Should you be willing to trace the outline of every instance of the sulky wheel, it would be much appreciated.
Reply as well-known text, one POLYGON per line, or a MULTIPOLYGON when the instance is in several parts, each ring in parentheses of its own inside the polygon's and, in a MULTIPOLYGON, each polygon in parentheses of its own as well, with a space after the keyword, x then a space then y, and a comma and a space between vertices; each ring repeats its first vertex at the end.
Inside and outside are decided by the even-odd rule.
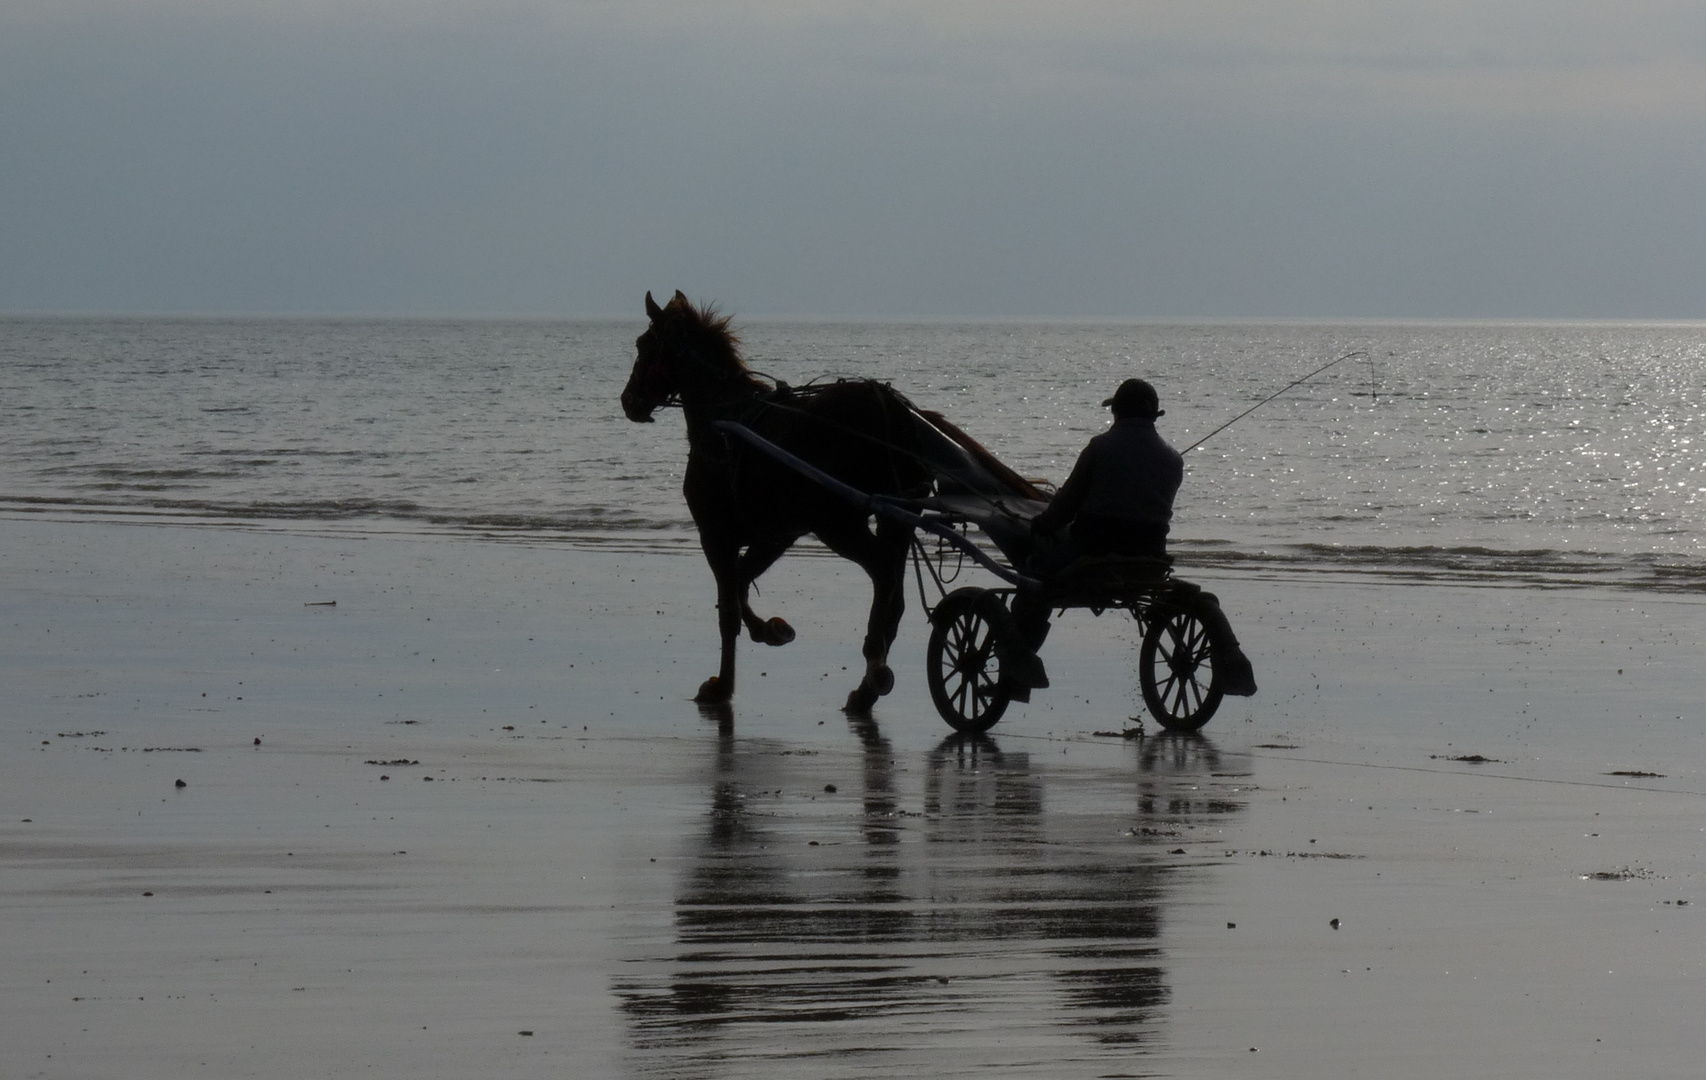
POLYGON ((1196 732, 1206 724, 1220 704, 1223 694, 1216 677, 1212 644, 1206 625, 1188 609, 1152 610, 1140 650, 1139 677, 1145 704, 1161 726, 1168 731, 1196 732))
POLYGON ((1010 701, 1010 691, 1002 682, 1001 662, 996 647, 998 630, 990 617, 990 605, 1000 606, 1000 599, 982 589, 970 587, 950 592, 934 610, 927 652, 927 680, 933 701, 940 715, 957 731, 974 733, 986 731, 1000 719, 1010 701))

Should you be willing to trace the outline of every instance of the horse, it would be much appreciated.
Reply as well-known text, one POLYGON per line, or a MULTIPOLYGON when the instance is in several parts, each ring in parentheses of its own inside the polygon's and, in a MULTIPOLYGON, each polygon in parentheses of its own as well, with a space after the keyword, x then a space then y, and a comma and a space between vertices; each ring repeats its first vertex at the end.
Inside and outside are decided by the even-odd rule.
POLYGON ((718 420, 736 421, 840 481, 868 494, 913 498, 929 494, 937 475, 929 464, 948 440, 1007 486, 1028 485, 938 414, 920 412, 892 386, 869 380, 841 380, 797 388, 762 380, 746 366, 728 319, 709 307, 695 308, 679 290, 664 307, 645 295, 649 326, 636 340, 637 357, 620 401, 629 421, 652 422, 657 408, 679 403, 685 417, 689 449, 683 491, 716 584, 721 660, 718 672, 703 682, 693 699, 703 706, 725 706, 735 693, 736 645, 743 623, 753 641, 780 647, 796 637, 784 619, 758 617, 748 603, 749 586, 803 536, 813 534, 832 551, 860 566, 871 579, 873 594, 862 650, 864 668, 843 709, 854 716, 868 716, 877 699, 893 690, 894 676, 886 661, 903 613, 906 561, 913 539, 913 528, 879 514, 871 527, 872 514, 712 425, 718 420))

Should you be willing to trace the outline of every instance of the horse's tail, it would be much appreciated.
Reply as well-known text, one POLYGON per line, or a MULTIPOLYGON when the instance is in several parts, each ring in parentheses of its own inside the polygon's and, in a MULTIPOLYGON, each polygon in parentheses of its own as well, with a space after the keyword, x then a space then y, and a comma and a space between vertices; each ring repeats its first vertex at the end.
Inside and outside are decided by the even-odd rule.
POLYGON ((970 456, 975 463, 1014 495, 1033 500, 1045 502, 1050 498, 1032 482, 1019 474, 995 457, 993 453, 938 412, 913 407, 914 413, 970 456))

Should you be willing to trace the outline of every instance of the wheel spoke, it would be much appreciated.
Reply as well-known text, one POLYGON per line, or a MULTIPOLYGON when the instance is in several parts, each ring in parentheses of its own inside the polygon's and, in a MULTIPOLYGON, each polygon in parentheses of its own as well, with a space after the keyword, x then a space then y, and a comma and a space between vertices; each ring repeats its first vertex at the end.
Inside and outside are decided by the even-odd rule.
POLYGON ((953 627, 944 639, 942 651, 945 665, 949 671, 959 671, 964 651, 964 643, 957 627, 953 627))
POLYGON ((1189 715, 1189 709, 1187 703, 1187 697, 1190 685, 1190 679, 1181 677, 1177 679, 1176 688, 1170 711, 1176 716, 1183 717, 1189 715))
POLYGON ((1174 699, 1176 695, 1179 681, 1177 675, 1169 675, 1165 681, 1158 688, 1158 692, 1161 699, 1170 715, 1177 715, 1178 711, 1174 699))
POLYGON ((994 694, 994 683, 988 672, 992 644, 989 626, 978 616, 968 613, 955 618, 943 651, 948 664, 949 699, 955 711, 964 717, 975 720, 985 713, 994 694))
POLYGON ((973 644, 966 628, 957 622, 953 629, 950 641, 950 648, 956 662, 967 653, 973 644))

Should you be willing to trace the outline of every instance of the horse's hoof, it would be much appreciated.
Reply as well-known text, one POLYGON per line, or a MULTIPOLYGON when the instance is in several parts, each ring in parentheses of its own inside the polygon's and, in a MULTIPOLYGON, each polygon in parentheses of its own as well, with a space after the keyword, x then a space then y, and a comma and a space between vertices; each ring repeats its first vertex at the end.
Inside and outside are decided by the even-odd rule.
POLYGON ((795 640, 797 632, 781 617, 773 617, 764 622, 750 635, 754 641, 773 646, 783 646, 795 640))
POLYGON ((861 682, 849 695, 843 707, 843 711, 849 715, 859 717, 869 717, 872 708, 880 695, 866 682, 861 682))
POLYGON ((728 703, 732 695, 729 691, 725 690, 721 678, 713 675, 702 684, 693 699, 696 704, 705 705, 716 705, 728 703))
POLYGON ((891 668, 885 664, 877 664, 868 668, 865 681, 878 696, 885 696, 893 690, 895 683, 895 677, 891 668))

